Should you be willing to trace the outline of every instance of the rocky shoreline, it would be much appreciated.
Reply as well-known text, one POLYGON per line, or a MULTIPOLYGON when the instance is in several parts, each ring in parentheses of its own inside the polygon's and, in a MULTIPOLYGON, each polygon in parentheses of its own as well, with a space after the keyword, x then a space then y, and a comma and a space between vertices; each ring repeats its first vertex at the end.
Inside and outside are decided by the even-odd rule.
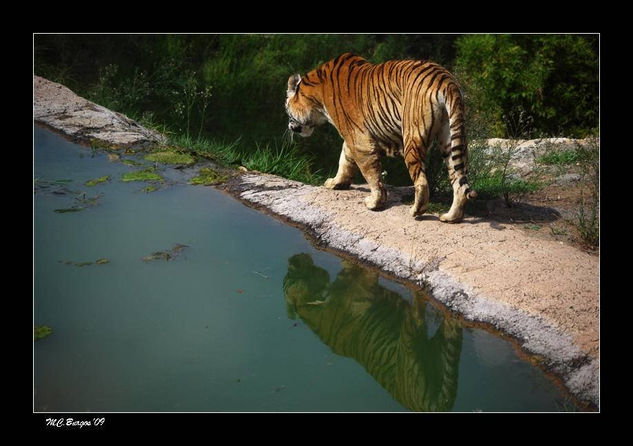
MULTIPOLYGON (((514 338, 522 350, 537 357, 541 364, 558 376, 569 392, 594 411, 599 407, 599 328, 598 259, 575 248, 552 241, 531 238, 508 225, 470 216, 457 226, 441 223, 435 215, 426 215, 420 220, 411 219, 403 199, 411 188, 389 188, 389 202, 383 212, 369 212, 362 203, 367 191, 361 184, 346 191, 334 191, 255 172, 249 172, 231 178, 224 189, 246 204, 263 210, 303 229, 319 243, 380 269, 399 279, 424 287, 431 297, 468 321, 486 324, 514 338)), ((119 114, 77 96, 64 86, 34 76, 34 120, 83 143, 104 142, 111 146, 137 148, 164 143, 164 137, 119 114)))
POLYGON ((165 137, 161 134, 145 128, 122 114, 113 111, 78 96, 66 87, 34 75, 34 120, 64 134, 73 140, 85 144, 99 145, 99 143, 121 148, 128 147, 142 147, 166 142, 165 137))

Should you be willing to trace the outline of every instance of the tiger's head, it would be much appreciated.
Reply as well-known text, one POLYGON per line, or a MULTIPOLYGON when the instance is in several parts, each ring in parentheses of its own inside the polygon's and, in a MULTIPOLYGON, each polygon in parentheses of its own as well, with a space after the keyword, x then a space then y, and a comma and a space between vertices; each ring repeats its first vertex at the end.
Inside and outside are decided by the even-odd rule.
POLYGON ((303 137, 307 137, 311 135, 315 127, 328 121, 327 116, 321 104, 314 84, 301 81, 303 80, 299 74, 293 74, 288 80, 287 97, 285 106, 289 119, 288 128, 294 133, 296 133, 303 137))

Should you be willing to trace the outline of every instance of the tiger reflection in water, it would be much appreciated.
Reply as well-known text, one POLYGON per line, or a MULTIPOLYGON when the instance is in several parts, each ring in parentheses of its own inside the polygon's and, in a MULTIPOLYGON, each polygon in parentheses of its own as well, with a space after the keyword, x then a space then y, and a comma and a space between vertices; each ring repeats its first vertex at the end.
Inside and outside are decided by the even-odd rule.
POLYGON ((414 411, 449 411, 454 405, 457 387, 458 368, 462 342, 462 328, 454 321, 443 318, 433 336, 429 336, 428 327, 425 323, 426 303, 417 292, 412 304, 405 300, 398 294, 380 285, 376 273, 347 261, 343 261, 343 268, 331 284, 327 271, 315 265, 309 254, 298 254, 289 259, 288 271, 283 282, 288 315, 293 320, 298 315, 334 353, 355 359, 403 406, 414 411))

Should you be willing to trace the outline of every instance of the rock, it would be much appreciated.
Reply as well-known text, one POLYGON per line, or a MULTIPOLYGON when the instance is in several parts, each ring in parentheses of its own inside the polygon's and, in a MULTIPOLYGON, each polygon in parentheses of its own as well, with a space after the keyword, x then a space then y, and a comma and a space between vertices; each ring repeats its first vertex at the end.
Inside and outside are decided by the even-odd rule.
POLYGON ((499 149, 503 151, 511 151, 512 155, 510 160, 509 167, 517 171, 521 176, 530 172, 535 167, 535 160, 549 151, 557 151, 574 150, 580 145, 588 144, 588 140, 584 139, 556 138, 544 138, 527 140, 517 139, 511 139, 491 138, 482 140, 473 140, 470 145, 474 147, 482 147, 486 153, 492 154, 499 149))
POLYGON ((579 182, 582 178, 580 174, 570 173, 569 174, 565 174, 560 176, 556 178, 555 182, 559 185, 569 185, 573 183, 579 182))
POLYGON ((107 109, 77 95, 66 87, 38 76, 34 76, 34 120, 45 124, 65 134, 82 143, 88 144, 95 140, 103 141, 115 147, 142 147, 166 143, 166 138, 159 133, 145 128, 136 122, 119 113, 107 109))

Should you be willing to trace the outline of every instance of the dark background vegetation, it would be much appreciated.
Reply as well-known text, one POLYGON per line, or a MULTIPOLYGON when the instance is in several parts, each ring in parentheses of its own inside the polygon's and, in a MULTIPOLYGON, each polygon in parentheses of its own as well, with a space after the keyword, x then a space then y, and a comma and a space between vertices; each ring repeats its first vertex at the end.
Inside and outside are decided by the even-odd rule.
MULTIPOLYGON (((284 109, 286 83, 290 74, 306 72, 346 51, 354 52, 375 63, 401 58, 430 59, 443 65, 458 77, 466 94, 469 137, 584 137, 598 133, 598 35, 542 35, 376 34, 305 34, 125 35, 39 34, 34 36, 34 73, 61 83, 80 95, 131 117, 170 136, 175 143, 232 148, 226 158, 230 163, 258 165, 260 158, 275 167, 281 158, 292 161, 284 169, 293 169, 291 176, 315 184, 335 172, 342 140, 331 125, 318 129, 310 139, 295 138, 292 145, 286 133, 287 119, 284 109)), ((385 163, 391 184, 410 184, 402 160, 390 160, 385 163)))

